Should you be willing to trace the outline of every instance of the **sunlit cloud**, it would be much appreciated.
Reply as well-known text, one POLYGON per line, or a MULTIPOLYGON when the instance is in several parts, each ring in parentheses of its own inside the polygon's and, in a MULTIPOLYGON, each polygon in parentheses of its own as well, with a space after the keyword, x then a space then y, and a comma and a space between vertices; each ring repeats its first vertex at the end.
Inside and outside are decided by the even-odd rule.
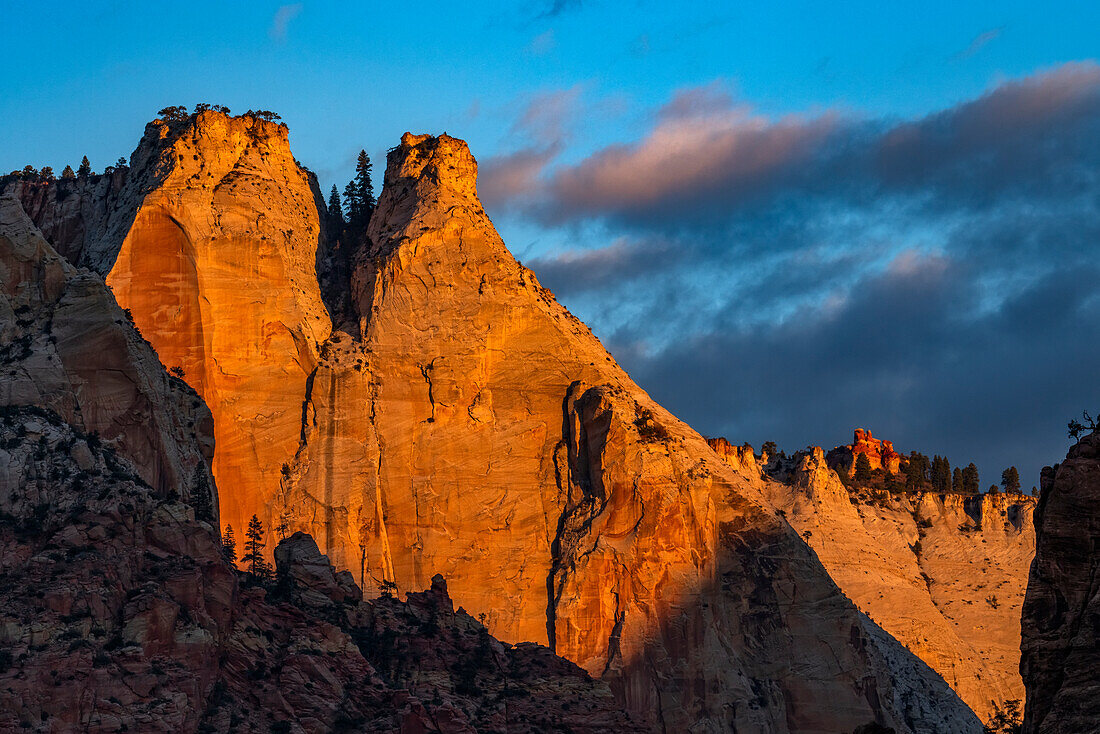
POLYGON ((269 37, 273 40, 280 42, 286 40, 289 23, 301 13, 303 7, 301 3, 281 5, 274 14, 269 30, 269 37))

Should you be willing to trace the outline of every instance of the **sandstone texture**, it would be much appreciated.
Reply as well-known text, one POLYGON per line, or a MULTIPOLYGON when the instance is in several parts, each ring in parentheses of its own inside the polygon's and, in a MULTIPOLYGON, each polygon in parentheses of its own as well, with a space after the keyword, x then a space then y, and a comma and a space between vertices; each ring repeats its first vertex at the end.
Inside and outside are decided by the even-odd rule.
POLYGON ((460 139, 407 134, 389 156, 383 192, 346 286, 354 325, 334 330, 316 281, 325 248, 311 178, 292 159, 283 126, 206 111, 183 124, 152 123, 134 156, 115 216, 103 239, 83 242, 81 260, 100 271, 168 368, 176 367, 212 408, 222 520, 240 531, 249 515, 311 535, 336 568, 351 573, 329 582, 302 536, 280 554, 315 559, 280 577, 294 581, 297 605, 354 604, 353 581, 372 599, 394 587, 399 595, 432 586, 436 575, 447 577, 450 595, 508 643, 540 642, 608 683, 617 700, 651 730, 675 731, 838 732, 873 722, 904 732, 979 731, 980 723, 940 677, 863 615, 841 593, 810 549, 769 504, 756 480, 717 457, 700 436, 655 403, 630 380, 592 335, 508 253, 476 197, 476 162, 460 139))
POLYGON ((206 473, 209 446, 200 430, 174 430, 181 419, 206 412, 190 388, 169 377, 95 274, 69 267, 43 240, 12 197, 0 200, 0 304, 5 392, 0 397, 0 579, 0 731, 74 732, 381 732, 424 733, 645 731, 623 712, 608 686, 543 647, 503 645, 471 616, 452 607, 443 578, 434 578, 431 591, 366 603, 347 572, 336 573, 308 536, 296 534, 276 547, 277 582, 265 586, 239 573, 223 557, 216 524, 199 516, 218 500, 212 483, 195 493, 188 461, 206 473), (135 443, 118 416, 130 416, 150 432, 146 443, 135 443), (81 372, 66 369, 75 354, 93 360, 84 339, 103 352, 81 372))
MULTIPOLYGON (((1026 495, 997 493, 971 497, 950 493, 917 492, 889 493, 846 488, 817 447, 763 473, 749 448, 735 462, 758 476, 762 491, 813 549, 835 582, 868 616, 940 674, 984 721, 1009 702, 1024 700, 1023 683, 1018 672, 1020 653, 1020 616, 1028 569, 1036 546, 1031 516, 1037 500, 1026 495)), ((729 443, 711 441, 722 454, 729 443)))
POLYGON ((855 474, 857 460, 860 455, 866 456, 872 470, 881 469, 889 474, 896 474, 900 472, 903 457, 895 451, 891 441, 874 438, 869 430, 858 428, 854 430, 853 444, 834 448, 825 456, 827 464, 838 472, 843 473, 850 477, 855 474))
POLYGON ((1022 617, 1023 656, 1020 668, 1027 690, 1023 729, 1026 734, 1063 734, 1096 730, 1100 717, 1100 590, 1098 543, 1100 532, 1100 434, 1092 432, 1071 448, 1064 463, 1043 470, 1039 505, 1035 513, 1036 553, 1031 568, 1022 617))

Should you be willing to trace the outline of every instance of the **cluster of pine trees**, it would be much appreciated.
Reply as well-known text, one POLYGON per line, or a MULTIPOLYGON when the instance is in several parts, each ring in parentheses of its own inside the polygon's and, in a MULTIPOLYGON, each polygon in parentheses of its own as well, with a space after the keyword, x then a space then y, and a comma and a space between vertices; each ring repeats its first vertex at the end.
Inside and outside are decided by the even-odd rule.
MULTIPOLYGON (((904 478, 904 489, 908 491, 919 491, 952 492, 976 496, 981 492, 979 471, 973 462, 964 467, 952 467, 947 457, 936 455, 930 460, 925 454, 915 451, 910 453, 902 470, 904 478)), ((992 484, 987 491, 993 493, 1003 490, 1007 493, 1020 493, 1019 473, 1016 467, 1011 466, 1002 471, 1000 487, 992 484)), ((871 483, 882 470, 873 471, 866 455, 861 454, 857 457, 853 479, 856 483, 865 485, 871 483)), ((883 477, 887 484, 893 483, 889 477, 883 477)))
MULTIPOLYGON (((57 180, 52 166, 44 166, 40 169, 28 164, 23 169, 12 171, 3 178, 8 180, 17 179, 28 181, 44 181, 48 182, 57 180)), ((66 165, 59 177, 63 180, 84 180, 95 175, 90 165, 89 158, 85 155, 75 173, 70 164, 66 165)), ((117 169, 127 167, 128 163, 126 157, 120 157, 114 166, 109 166, 105 169, 104 174, 111 174, 117 169)))
MULTIPOLYGON (((275 573, 263 555, 266 544, 264 526, 255 514, 249 520, 244 548, 245 552, 239 559, 247 572, 260 581, 270 581, 275 573)), ((233 566, 237 565, 238 557, 234 531, 231 525, 227 525, 222 535, 222 549, 224 558, 233 566)))
POLYGON ((365 150, 360 150, 358 157, 354 176, 345 187, 342 199, 336 184, 332 186, 327 207, 328 228, 335 238, 347 243, 358 243, 365 234, 376 205, 372 179, 372 163, 365 150))

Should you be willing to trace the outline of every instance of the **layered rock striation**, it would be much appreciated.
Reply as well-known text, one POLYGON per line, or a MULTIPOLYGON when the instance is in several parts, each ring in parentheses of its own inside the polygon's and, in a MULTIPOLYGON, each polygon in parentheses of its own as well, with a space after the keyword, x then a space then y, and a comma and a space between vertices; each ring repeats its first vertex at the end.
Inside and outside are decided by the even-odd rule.
POLYGON ((1023 729, 1028 734, 1065 734, 1095 730, 1100 717, 1100 683, 1096 674, 1100 667, 1100 587, 1097 550, 1100 534, 1100 436, 1096 431, 1082 439, 1069 450, 1065 462, 1043 470, 1039 504, 1035 514, 1036 552, 1031 568, 1022 616, 1023 654, 1020 668, 1027 690, 1023 729))

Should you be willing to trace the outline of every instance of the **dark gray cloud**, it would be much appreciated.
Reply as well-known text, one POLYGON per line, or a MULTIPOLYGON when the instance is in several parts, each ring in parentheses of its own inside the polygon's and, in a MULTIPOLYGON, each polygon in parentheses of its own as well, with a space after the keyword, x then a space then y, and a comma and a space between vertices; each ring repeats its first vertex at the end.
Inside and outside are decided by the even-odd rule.
POLYGON ((772 438, 791 450, 810 444, 836 445, 850 440, 850 429, 861 425, 895 441, 898 447, 948 455, 955 463, 977 461, 987 482, 995 482, 1004 466, 1017 465, 1025 481, 1035 485, 1040 466, 1059 460, 1066 450, 1065 422, 1097 401, 1095 369, 1100 347, 1094 336, 1100 327, 1097 268, 1060 268, 1013 293, 1000 307, 986 314, 977 313, 979 299, 972 289, 973 275, 960 263, 934 258, 920 258, 861 280, 840 303, 825 309, 805 309, 782 323, 698 333, 651 353, 628 339, 609 339, 611 348, 635 378, 656 398, 703 433, 756 443, 772 438))
POLYGON ((683 91, 652 113, 652 129, 640 139, 603 148, 568 165, 557 163, 566 146, 536 145, 485 167, 493 206, 568 235, 577 248, 543 254, 529 263, 542 280, 595 329, 644 388, 700 431, 757 443, 771 438, 788 448, 846 442, 857 425, 894 440, 900 448, 946 454, 955 462, 977 461, 987 485, 1012 463, 1031 486, 1041 465, 1061 459, 1067 445, 1064 423, 1083 408, 1100 409, 1100 397, 1091 373, 1100 351, 1095 335, 1100 322, 1100 65, 1082 61, 999 84, 977 98, 910 120, 872 119, 833 111, 775 119, 761 115, 718 83, 683 91))

